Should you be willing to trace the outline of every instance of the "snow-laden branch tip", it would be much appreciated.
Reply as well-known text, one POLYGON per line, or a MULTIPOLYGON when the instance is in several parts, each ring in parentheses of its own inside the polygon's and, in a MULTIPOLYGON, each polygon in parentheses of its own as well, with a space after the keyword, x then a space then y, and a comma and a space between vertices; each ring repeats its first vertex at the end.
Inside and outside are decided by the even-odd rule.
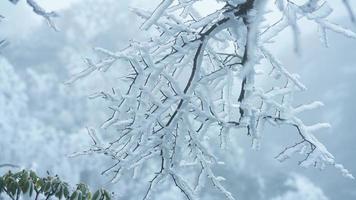
MULTIPOLYGON (((59 30, 53 20, 53 18, 59 17, 58 16, 58 14, 56 12, 52 11, 47 11, 43 8, 34 0, 26 0, 27 4, 31 7, 34 13, 44 18, 48 24, 53 30, 57 31, 59 30)), ((11 3, 16 4, 21 0, 9 0, 11 3)))
POLYGON ((145 22, 142 26, 142 29, 146 30, 150 28, 163 14, 166 10, 173 2, 173 0, 163 0, 160 4, 155 10, 152 14, 145 22))
POLYGON ((56 12, 52 11, 47 11, 43 8, 34 0, 26 0, 28 5, 33 9, 33 12, 40 16, 42 16, 47 22, 50 27, 56 31, 58 31, 59 30, 53 20, 53 18, 58 17, 58 14, 56 12))

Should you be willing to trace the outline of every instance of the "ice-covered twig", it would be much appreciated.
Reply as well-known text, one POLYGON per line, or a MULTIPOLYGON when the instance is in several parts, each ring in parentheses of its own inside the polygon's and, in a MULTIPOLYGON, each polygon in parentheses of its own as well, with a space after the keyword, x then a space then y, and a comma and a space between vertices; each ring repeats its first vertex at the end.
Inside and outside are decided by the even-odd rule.
MULTIPOLYGON (((53 20, 53 18, 59 17, 58 16, 58 14, 56 12, 52 11, 47 11, 43 8, 34 0, 26 0, 27 4, 32 8, 33 12, 42 17, 46 20, 48 24, 53 30, 57 31, 59 30, 53 20)), ((21 0, 9 0, 11 3, 16 4, 21 0)))
POLYGON ((53 20, 53 18, 58 17, 58 14, 56 12, 52 11, 49 12, 45 10, 45 9, 38 5, 38 3, 34 0, 26 0, 28 5, 33 9, 33 13, 34 12, 38 15, 42 16, 47 22, 50 27, 56 31, 58 31, 59 30, 53 20))
POLYGON ((163 14, 166 10, 173 2, 173 0, 163 0, 160 4, 142 26, 142 29, 146 30, 152 26, 163 14))

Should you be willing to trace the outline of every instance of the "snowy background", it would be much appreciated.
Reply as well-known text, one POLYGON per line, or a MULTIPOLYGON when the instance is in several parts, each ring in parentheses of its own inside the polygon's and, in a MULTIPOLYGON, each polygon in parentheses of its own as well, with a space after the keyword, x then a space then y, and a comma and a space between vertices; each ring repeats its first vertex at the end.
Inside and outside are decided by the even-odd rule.
MULTIPOLYGON (((120 66, 111 73, 96 74, 69 87, 63 83, 73 74, 84 68, 83 58, 92 57, 92 48, 98 46, 114 50, 124 48, 131 39, 145 38, 144 33, 138 31, 142 21, 129 11, 130 7, 152 8, 160 1, 142 0, 69 0, 65 1, 37 0, 42 5, 49 10, 56 10, 61 16, 55 20, 61 32, 56 32, 49 28, 42 18, 33 14, 23 1, 16 6, 4 1, 0 1, 0 14, 7 17, 0 23, 0 38, 6 38, 10 43, 0 54, 0 163, 10 163, 37 170, 43 174, 48 170, 52 174, 57 174, 74 184, 80 181, 86 181, 93 188, 106 187, 113 191, 122 199, 140 199, 147 185, 135 180, 127 179, 116 185, 107 184, 108 178, 99 175, 111 161, 99 156, 88 156, 69 158, 69 154, 86 148, 91 142, 86 132, 86 127, 99 127, 107 118, 111 112, 101 100, 89 100, 87 96, 98 90, 109 90, 108 85, 119 84, 120 66)), ((356 175, 356 122, 356 61, 356 41, 330 32, 330 47, 326 49, 319 43, 315 25, 302 21, 302 55, 294 55, 293 44, 289 31, 285 31, 280 37, 279 43, 274 50, 291 71, 299 73, 303 81, 308 87, 308 91, 297 96, 296 103, 317 100, 323 101, 326 105, 317 111, 305 114, 304 118, 306 122, 327 121, 332 124, 332 128, 318 136, 335 156, 337 160, 356 175)), ((216 168, 217 174, 228 177, 224 183, 231 192, 240 199, 249 200, 328 200, 356 200, 356 182, 342 177, 335 169, 329 168, 321 172, 314 169, 302 169, 297 164, 297 158, 281 164, 274 158, 282 149, 286 142, 291 141, 295 134, 293 129, 288 127, 273 128, 269 127, 265 132, 261 151, 251 151, 250 140, 244 134, 234 135, 229 149, 221 155, 225 164, 216 168)), ((345 11, 340 2, 334 0, 335 14, 332 19, 352 29, 345 11)), ((178 189, 162 187, 157 193, 157 199, 183 199, 178 189)), ((201 199, 217 199, 222 198, 211 188, 207 188, 201 199)), ((205 10, 214 9, 213 5, 207 2, 203 5, 205 10)), ((356 8, 355 1, 352 6, 356 8)))

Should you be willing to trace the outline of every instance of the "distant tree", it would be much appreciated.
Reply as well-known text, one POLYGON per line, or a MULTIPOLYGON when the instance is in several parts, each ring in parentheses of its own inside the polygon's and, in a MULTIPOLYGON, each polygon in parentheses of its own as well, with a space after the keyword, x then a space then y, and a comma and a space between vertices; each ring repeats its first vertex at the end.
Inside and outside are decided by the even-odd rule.
MULTIPOLYGON (((118 60, 124 60, 131 69, 126 78, 128 86, 113 87, 111 92, 100 92, 91 97, 100 97, 111 103, 112 115, 101 127, 105 129, 111 127, 117 130, 117 137, 108 144, 98 139, 94 130, 88 131, 95 145, 83 154, 100 153, 107 155, 116 162, 103 173, 113 175, 113 182, 119 180, 121 176, 132 170, 138 172, 146 163, 152 163, 157 169, 153 172, 144 199, 149 199, 157 185, 166 180, 171 180, 189 200, 195 198, 208 179, 228 200, 236 199, 222 185, 223 178, 214 174, 213 167, 220 160, 210 151, 215 141, 219 141, 221 149, 225 148, 231 134, 243 129, 252 139, 252 148, 259 149, 263 131, 265 125, 279 126, 286 125, 294 127, 300 139, 293 145, 289 145, 275 158, 282 162, 298 152, 305 157, 299 162, 299 166, 323 169, 329 164, 338 169, 345 177, 354 178, 342 165, 337 163, 332 155, 314 134, 322 129, 330 127, 329 123, 319 123, 308 125, 298 116, 301 112, 321 107, 322 103, 317 101, 296 106, 292 98, 307 87, 299 80, 299 76, 288 71, 269 49, 279 33, 288 28, 293 31, 295 51, 300 52, 299 35, 302 30, 297 23, 302 18, 314 22, 319 29, 321 43, 328 46, 327 31, 334 32, 356 39, 355 33, 328 20, 328 16, 333 12, 326 0, 308 0, 303 4, 288 0, 276 0, 272 12, 281 12, 282 18, 271 24, 263 19, 268 16, 266 8, 267 0, 217 0, 220 9, 203 16, 196 8, 198 0, 164 0, 153 12, 137 9, 132 9, 136 14, 145 19, 141 29, 151 31, 154 36, 146 42, 133 41, 128 47, 118 52, 114 52, 101 48, 94 48, 102 57, 97 61, 86 58, 87 68, 74 76, 66 83, 70 84, 97 71, 107 72, 118 60), (191 173, 182 173, 187 170, 191 173)), ((353 16, 352 7, 348 6, 350 15, 353 16)), ((348 5, 348 1, 343 2, 348 5)))
MULTIPOLYGON (((84 181, 88 184, 94 184, 91 180, 96 175, 81 177, 81 173, 88 171, 92 171, 103 165, 101 162, 93 161, 90 159, 78 159, 74 160, 67 157, 69 154, 81 148, 80 146, 87 145, 91 138, 83 138, 84 130, 80 125, 73 127, 68 110, 65 106, 66 100, 63 96, 70 98, 73 104, 82 105, 84 110, 86 107, 81 100, 73 101, 73 97, 62 89, 64 88, 56 87, 59 81, 53 76, 45 74, 40 74, 35 71, 31 71, 22 75, 4 58, 0 55, 0 130, 1 134, 0 147, 0 174, 4 171, 1 165, 8 166, 14 165, 21 168, 32 169, 40 173, 47 171, 58 174, 72 182, 84 181), (46 98, 46 104, 37 105, 46 98), (62 127, 56 126, 56 120, 62 124, 62 127), (61 111, 57 111, 55 106, 61 107, 61 111), (56 104, 52 106, 54 100, 56 98, 56 104), (79 132, 81 128, 83 131, 79 132)), ((82 117, 80 120, 86 121, 82 117)))
MULTIPOLYGON (((90 5, 85 2, 76 4, 73 9, 63 12, 61 19, 70 22, 60 27, 62 31, 55 35, 55 43, 48 33, 52 31, 45 24, 29 36, 30 40, 20 42, 5 40, 0 42, 5 47, 11 41, 13 49, 3 49, 6 53, 6 58, 0 54, 0 130, 2 138, 0 142, 0 165, 6 163, 13 164, 20 167, 35 170, 39 173, 46 171, 57 174, 71 182, 83 181, 92 186, 99 186, 105 183, 104 177, 98 176, 102 168, 108 164, 108 160, 88 158, 68 158, 69 154, 87 145, 90 138, 82 138, 86 134, 84 125, 92 124, 94 119, 98 121, 98 117, 104 121, 106 114, 101 105, 97 106, 89 102, 85 95, 92 81, 68 88, 63 82, 64 77, 67 77, 68 70, 74 68, 76 59, 81 63, 81 57, 74 53, 78 49, 82 50, 84 46, 93 42, 93 37, 103 37, 101 31, 93 32, 80 38, 80 42, 67 32, 83 32, 85 26, 100 27, 109 27, 109 19, 103 20, 98 14, 94 16, 89 13, 95 11, 113 18, 120 16, 118 22, 123 16, 117 10, 122 9, 121 4, 108 12, 107 1, 99 3, 94 6, 96 0, 91 0, 90 5), (26 51, 31 53, 24 55, 20 49, 27 49, 26 51), (94 111, 96 115, 92 115, 94 111)), ((0 168, 0 173, 4 171, 4 168, 0 168)), ((113 30, 104 28, 105 31, 113 30)), ((91 84, 97 86, 97 82, 91 84)))

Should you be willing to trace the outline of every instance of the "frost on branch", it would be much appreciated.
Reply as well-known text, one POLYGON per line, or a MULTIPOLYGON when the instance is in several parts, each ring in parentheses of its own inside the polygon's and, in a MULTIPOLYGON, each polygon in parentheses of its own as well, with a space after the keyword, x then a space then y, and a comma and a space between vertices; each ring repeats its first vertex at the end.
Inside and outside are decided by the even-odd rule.
MULTIPOLYGON (((318 0, 309 0, 303 5, 299 5, 289 0, 278 0, 275 5, 283 15, 281 19, 267 26, 264 20, 266 0, 232 0, 224 1, 224 6, 216 12, 203 16, 192 6, 199 1, 172 1, 166 0, 161 3, 153 13, 139 9, 132 9, 136 14, 144 19, 143 29, 154 28, 156 35, 146 42, 133 42, 122 51, 114 52, 101 48, 94 48, 102 58, 98 60, 85 59, 88 67, 67 82, 72 83, 96 71, 106 72, 119 60, 124 60, 131 69, 126 78, 129 83, 127 87, 113 88, 112 92, 100 92, 91 97, 101 97, 108 101, 113 112, 112 116, 102 125, 103 130, 111 127, 117 130, 117 137, 107 144, 95 140, 92 148, 84 153, 102 153, 111 157, 116 163, 103 172, 113 175, 113 181, 119 180, 121 176, 132 170, 139 169, 144 164, 155 163, 157 167, 148 186, 144 199, 150 198, 156 186, 166 180, 177 186, 188 199, 195 199, 201 188, 209 182, 228 199, 235 199, 222 185, 222 178, 215 175, 211 167, 220 161, 210 151, 213 140, 218 139, 221 148, 225 148, 230 135, 244 129, 252 139, 252 148, 259 149, 264 125, 269 124, 274 126, 287 125, 294 127, 300 139, 296 144, 286 147, 276 158, 282 162, 297 153, 305 157, 298 163, 302 166, 322 169, 328 165, 334 165, 345 177, 354 178, 342 165, 336 163, 334 158, 322 143, 315 137, 315 133, 330 126, 328 123, 307 124, 299 117, 299 113, 322 106, 321 101, 295 106, 292 96, 307 89, 297 75, 289 71, 268 48, 279 33, 289 27, 294 31, 296 50, 300 50, 298 34, 301 30, 298 25, 298 21, 303 18, 314 22, 321 32, 321 41, 327 44, 327 31, 332 31, 356 39, 356 33, 328 21, 331 10, 326 1, 318 0), (182 171, 188 169, 197 172, 196 176, 183 176, 182 171), (269 87, 264 84, 258 84, 260 79, 275 83, 274 87, 269 87), (269 66, 261 66, 261 63, 269 63, 269 66), (269 71, 261 73, 261 69, 269 71)), ((94 138, 94 131, 89 134, 94 138)))
MULTIPOLYGON (((58 15, 57 13, 53 11, 49 12, 47 11, 43 8, 34 0, 26 0, 27 4, 32 8, 33 12, 42 17, 47 21, 48 25, 56 31, 58 31, 58 29, 53 21, 53 18, 58 17, 58 15)), ((9 0, 11 3, 16 4, 20 1, 18 0, 9 0)))

